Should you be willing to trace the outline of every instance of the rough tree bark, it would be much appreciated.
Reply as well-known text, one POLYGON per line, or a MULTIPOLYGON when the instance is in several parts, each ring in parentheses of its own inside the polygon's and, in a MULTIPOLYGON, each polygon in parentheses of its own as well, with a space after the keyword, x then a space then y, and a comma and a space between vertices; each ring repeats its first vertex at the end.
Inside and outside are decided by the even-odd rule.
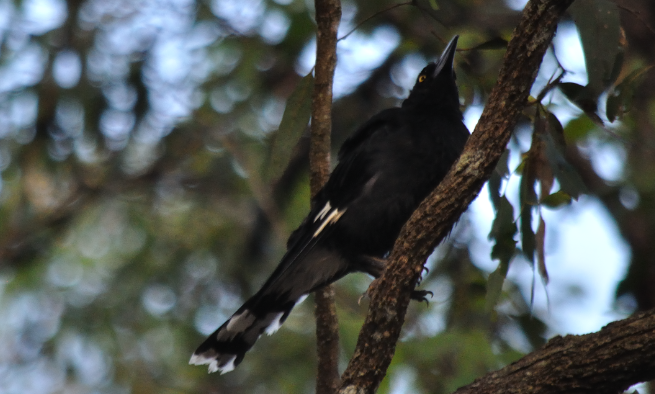
POLYGON ((371 300, 367 317, 360 333, 354 355, 342 377, 341 393, 372 393, 376 391, 388 368, 403 324, 410 294, 422 270, 423 264, 436 245, 444 238, 489 177, 504 150, 521 112, 527 104, 527 99, 543 56, 554 35, 558 21, 573 0, 531 0, 526 6, 507 49, 499 77, 477 126, 468 142, 462 155, 441 184, 421 205, 404 227, 394 247, 384 274, 370 292, 371 300))
MULTIPOLYGON (((317 28, 317 50, 315 72, 315 82, 312 100, 312 110, 310 156, 310 181, 311 195, 315 196, 327 180, 330 172, 331 125, 332 84, 336 61, 336 53, 337 33, 341 15, 341 7, 340 0, 315 0, 317 28)), ((338 323, 334 298, 334 291, 333 286, 329 285, 315 293, 315 309, 318 365, 317 369, 316 394, 323 394, 333 393, 339 385, 338 363, 339 349, 338 323)))
POLYGON ((456 391, 455 394, 498 394, 527 393, 535 394, 558 393, 591 393, 600 394, 621 393, 635 383, 655 379, 655 311, 649 311, 624 320, 611 323, 596 333, 579 336, 554 337, 543 348, 500 370, 489 374, 456 391))

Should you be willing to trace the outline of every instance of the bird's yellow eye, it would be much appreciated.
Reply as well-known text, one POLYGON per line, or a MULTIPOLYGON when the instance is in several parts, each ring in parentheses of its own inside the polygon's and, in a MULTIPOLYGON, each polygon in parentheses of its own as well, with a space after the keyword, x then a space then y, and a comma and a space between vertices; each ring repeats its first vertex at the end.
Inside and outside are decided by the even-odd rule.
POLYGON ((426 77, 425 75, 420 75, 418 79, 419 83, 420 83, 425 81, 426 77))

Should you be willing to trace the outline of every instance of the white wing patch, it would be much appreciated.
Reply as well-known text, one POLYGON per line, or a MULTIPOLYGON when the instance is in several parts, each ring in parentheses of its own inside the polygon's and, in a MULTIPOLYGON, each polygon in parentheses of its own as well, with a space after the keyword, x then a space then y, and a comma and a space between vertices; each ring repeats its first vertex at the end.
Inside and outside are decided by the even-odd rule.
POLYGON ((328 225, 332 223, 336 223, 339 219, 346 211, 346 209, 340 210, 332 208, 329 201, 328 201, 321 211, 317 215, 314 219, 314 223, 315 222, 322 219, 322 221, 319 227, 315 232, 313 236, 314 237, 318 236, 323 229, 328 225))
POLYGON ((321 219, 326 216, 331 209, 332 209, 329 201, 328 201, 321 211, 318 214, 314 219, 314 223, 315 222, 321 219))
POLYGON ((266 329, 265 331, 269 336, 275 333, 280 328, 282 324, 280 320, 284 314, 283 312, 280 312, 273 317, 273 319, 266 329))
POLYGON ((304 301, 308 296, 310 294, 305 294, 300 297, 299 297, 297 301, 295 302, 294 307, 298 305, 304 301))
POLYGON ((257 318, 249 312, 246 308, 244 311, 239 314, 236 314, 231 317, 227 325, 226 330, 233 333, 236 333, 244 331, 254 323, 257 318))
MULTIPOLYGON (((235 364, 236 356, 235 354, 223 367, 219 368, 221 372, 221 375, 231 371, 235 369, 235 364)), ((211 364, 209 368, 210 369, 210 373, 215 371, 217 370, 212 371, 211 368, 211 364)))
POLYGON ((208 372, 211 373, 219 371, 223 374, 234 370, 235 366, 236 355, 233 356, 221 367, 218 366, 218 362, 217 355, 213 352, 205 352, 210 354, 208 355, 204 354, 193 354, 188 364, 195 365, 209 365, 208 372))

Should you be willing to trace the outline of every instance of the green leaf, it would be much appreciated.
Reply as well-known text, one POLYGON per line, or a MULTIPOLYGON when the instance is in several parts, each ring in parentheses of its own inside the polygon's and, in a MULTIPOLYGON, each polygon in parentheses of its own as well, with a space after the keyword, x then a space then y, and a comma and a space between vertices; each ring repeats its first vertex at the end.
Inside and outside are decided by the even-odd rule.
POLYGON ((521 210, 520 225, 521 240, 522 246, 522 250, 524 255, 530 262, 534 262, 534 254, 536 246, 535 234, 531 226, 532 216, 532 206, 525 204, 521 210))
POLYGON ((537 268, 544 285, 548 284, 549 279, 546 265, 545 256, 545 238, 546 226, 542 216, 540 214, 538 229, 536 235, 537 257, 537 268))
POLYGON ((535 240, 534 233, 531 226, 533 205, 537 204, 537 197, 534 188, 535 179, 530 158, 525 161, 525 166, 521 180, 519 193, 520 211, 520 229, 522 248, 523 253, 530 262, 534 262, 535 240))
POLYGON ((565 192, 561 190, 556 192, 548 195, 541 200, 540 204, 544 205, 550 208, 557 208, 566 205, 570 204, 572 200, 571 196, 565 192))
POLYGON ((500 260, 498 267, 490 276, 488 279, 485 311, 492 312, 499 299, 502 292, 502 285, 506 276, 510 262, 516 252, 516 241, 513 239, 517 231, 517 227, 514 218, 512 205, 505 196, 500 197, 496 215, 488 238, 496 241, 492 249, 491 258, 500 260))
POLYGON ((266 171, 269 179, 278 179, 283 173, 287 166, 292 153, 297 143, 308 124, 311 114, 311 104, 314 81, 311 71, 309 74, 301 79, 297 86, 288 99, 285 109, 278 131, 274 133, 270 155, 266 171))
POLYGON ((439 10, 439 6, 436 0, 429 0, 430 7, 435 11, 439 10))
MULTIPOLYGON (((523 164, 521 173, 522 175, 520 186, 520 200, 521 210, 526 205, 537 205, 538 201, 534 186, 537 180, 537 165, 539 157, 539 149, 535 148, 535 144, 536 140, 533 137, 532 145, 529 151, 524 156, 523 164)), ((539 135, 543 134, 544 126, 544 121, 539 111, 537 111, 537 115, 535 117, 533 128, 535 134, 539 135)))
POLYGON ((509 263, 502 260, 497 267, 490 275, 487 282, 487 289, 485 307, 485 311, 489 313, 493 311, 499 300, 502 293, 502 287, 508 271, 509 263))
POLYGON ((614 2, 607 0, 576 0, 569 9, 578 29, 584 52, 588 78, 588 87, 594 101, 612 82, 611 77, 616 60, 616 56, 620 48, 620 24, 618 8, 614 2))
POLYGON ((514 256, 516 249, 516 242, 514 236, 518 230, 514 220, 513 207, 505 196, 500 197, 499 206, 488 239, 496 241, 492 249, 491 258, 507 262, 514 256))
POLYGON ((514 171, 514 173, 518 174, 523 173, 524 170, 526 165, 527 158, 527 154, 525 152, 523 155, 522 153, 521 161, 517 166, 514 171))
POLYGON ((587 188, 577 172, 565 159, 561 150, 556 144, 551 135, 545 135, 546 149, 546 155, 556 178, 558 179, 561 191, 566 193, 576 200, 580 194, 587 192, 587 188))
POLYGON ((564 130, 562 125, 558 118, 551 112, 547 112, 547 128, 550 133, 556 141, 564 147, 566 143, 564 135, 564 130))
MULTIPOLYGON (((545 152, 547 160, 551 168, 552 172, 559 182, 561 191, 567 194, 577 200, 579 194, 586 192, 586 187, 577 172, 565 159, 564 154, 566 147, 566 142, 564 136, 564 131, 560 122, 554 114, 548 112, 547 117, 548 133, 543 134, 542 138, 545 145, 545 152)), ((542 191, 542 193, 548 193, 549 191, 542 191)))
POLYGON ((569 122, 564 130, 564 133, 567 141, 574 142, 584 139, 596 126, 590 118, 586 116, 581 116, 575 119, 574 119, 569 122))

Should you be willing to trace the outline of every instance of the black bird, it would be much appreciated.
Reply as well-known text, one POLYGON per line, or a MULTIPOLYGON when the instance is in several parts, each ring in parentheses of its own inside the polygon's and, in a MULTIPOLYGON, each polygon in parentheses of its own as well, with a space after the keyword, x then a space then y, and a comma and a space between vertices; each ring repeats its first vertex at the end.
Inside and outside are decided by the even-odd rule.
MULTIPOLYGON (((209 372, 230 372, 243 360, 245 354, 264 332, 271 334, 279 328, 294 307, 310 293, 352 272, 359 271, 379 278, 384 268, 384 258, 390 251, 403 225, 420 203, 438 184, 461 153, 469 133, 462 120, 453 64, 458 36, 454 36, 437 62, 428 64, 420 73, 414 87, 400 108, 386 109, 371 118, 343 143, 338 155, 339 162, 325 185, 312 201, 312 209, 301 225, 289 237, 286 254, 262 288, 200 345, 191 358, 190 364, 209 365, 209 372)), ((421 299, 426 292, 415 291, 413 298, 421 299)))

